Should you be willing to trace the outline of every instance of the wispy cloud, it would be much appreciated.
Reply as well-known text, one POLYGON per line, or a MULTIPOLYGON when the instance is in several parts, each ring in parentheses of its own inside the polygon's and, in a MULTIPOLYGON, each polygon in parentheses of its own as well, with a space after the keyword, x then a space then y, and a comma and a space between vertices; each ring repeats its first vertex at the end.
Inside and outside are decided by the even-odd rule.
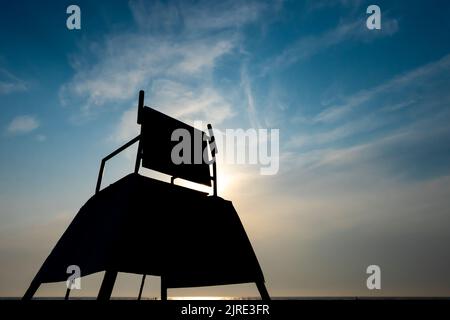
POLYGON ((9 94, 9 93, 25 91, 27 90, 27 86, 25 82, 7 70, 2 68, 0 68, 0 94, 9 94))
MULTIPOLYGON (((215 4, 201 2, 194 6, 184 7, 183 2, 168 5, 159 3, 150 4, 139 1, 130 3, 130 8, 140 31, 134 32, 108 35, 104 40, 92 44, 71 59, 75 73, 71 80, 60 88, 60 100, 63 105, 74 104, 81 105, 81 111, 76 117, 90 117, 99 110, 108 106, 127 105, 133 104, 139 89, 147 89, 147 102, 183 119, 203 119, 205 114, 210 114, 210 120, 218 124, 234 114, 229 100, 220 93, 214 85, 214 72, 218 61, 229 54, 240 54, 236 51, 240 40, 238 28, 259 18, 267 6, 256 2, 240 3, 230 2, 215 4), (152 17, 161 14, 161 19, 152 17), (201 30, 210 31, 204 34, 201 30)), ((116 136, 123 136, 123 127, 132 127, 132 125, 123 125, 123 116, 116 136)))
POLYGON ((233 47, 233 39, 227 38, 212 38, 188 41, 176 41, 172 39, 158 39, 151 36, 128 34, 130 35, 113 36, 107 39, 100 49, 96 49, 93 53, 97 61, 94 65, 79 65, 75 67, 76 72, 72 80, 61 88, 62 101, 66 104, 70 97, 82 102, 82 111, 88 113, 109 103, 125 101, 135 96, 139 88, 148 88, 153 80, 162 79, 170 79, 180 81, 184 80, 191 82, 210 79, 210 74, 213 70, 215 60, 229 52, 233 47))
POLYGON ((333 28, 318 35, 306 35, 301 37, 295 42, 287 47, 277 56, 268 61, 262 70, 262 74, 266 74, 273 70, 286 67, 290 65, 307 59, 325 50, 351 40, 356 41, 369 41, 376 38, 384 36, 389 36, 395 34, 398 30, 398 20, 391 18, 384 18, 383 23, 383 27, 381 31, 376 33, 369 31, 366 27, 364 19, 357 19, 350 22, 341 23, 333 28))
MULTIPOLYGON (((378 96, 382 96, 387 93, 397 96, 398 101, 389 107, 392 111, 398 109, 400 102, 403 106, 405 102, 405 93, 408 95, 409 99, 406 99, 410 106, 414 101, 415 91, 412 87, 427 87, 429 80, 438 74, 443 74, 443 78, 433 79, 439 83, 443 80, 448 81, 444 71, 450 69, 450 55, 447 55, 439 60, 420 67, 405 74, 396 77, 380 85, 367 90, 364 90, 345 99, 345 102, 339 105, 334 105, 319 113, 314 119, 315 122, 330 122, 338 120, 345 116, 359 106, 361 106, 378 96)), ((432 103, 436 100, 432 94, 447 95, 447 92, 437 90, 441 87, 434 87, 432 91, 431 95, 426 97, 431 99, 428 103, 432 103)))
POLYGON ((122 113, 122 115, 120 119, 113 137, 116 142, 122 142, 130 139, 136 136, 139 132, 139 126, 136 121, 137 121, 137 107, 133 107, 128 110, 122 113))
POLYGON ((297 155, 291 159, 294 167, 303 172, 312 171, 316 173, 333 172, 342 172, 347 174, 351 172, 370 173, 386 180, 393 179, 406 178, 415 180, 437 175, 446 170, 446 164, 450 159, 450 155, 445 147, 450 141, 450 129, 444 124, 450 120, 450 112, 435 116, 431 119, 426 119, 387 133, 375 139, 341 147, 323 147, 297 155), (437 121, 441 117, 441 122, 437 121))
POLYGON ((7 132, 10 134, 25 134, 31 132, 39 127, 40 124, 36 117, 29 115, 21 115, 23 116, 18 116, 13 119, 9 124, 7 127, 7 132))
POLYGON ((253 128, 260 128, 261 126, 258 118, 258 114, 256 109, 255 104, 254 98, 251 85, 251 81, 248 74, 246 65, 244 64, 241 68, 241 86, 243 89, 247 102, 247 112, 249 120, 250 123, 253 128))
POLYGON ((231 104, 211 85, 205 84, 197 86, 193 86, 179 82, 167 80, 154 81, 150 91, 153 101, 174 116, 190 121, 197 120, 209 120, 217 124, 230 117, 234 114, 231 104))
POLYGON ((262 13, 271 7, 270 5, 259 1, 244 1, 246 2, 225 0, 219 2, 203 1, 199 1, 194 4, 183 1, 174 2, 170 4, 163 4, 160 2, 149 3, 142 1, 131 2, 130 5, 133 16, 140 27, 147 30, 160 32, 179 31, 199 34, 203 32, 209 32, 233 28, 234 29, 242 27, 259 19, 262 13))
POLYGON ((361 6, 362 0, 307 0, 307 10, 310 11, 315 11, 324 9, 331 8, 338 6, 342 6, 348 8, 358 8, 361 6))
MULTIPOLYGON (((235 114, 230 103, 225 100, 213 87, 192 87, 175 81, 167 80, 155 80, 150 88, 147 92, 151 100, 150 105, 157 105, 159 110, 163 110, 171 116, 182 119, 190 123, 198 120, 212 123, 218 124, 235 114)), ((124 141, 135 136, 138 132, 138 126, 136 123, 136 116, 137 108, 134 106, 124 112, 117 126, 114 138, 118 141, 124 141)))
POLYGON ((450 93, 445 88, 450 84, 450 54, 436 61, 395 77, 378 86, 356 93, 345 98, 342 104, 331 107, 309 119, 303 119, 302 126, 305 128, 292 136, 286 146, 291 151, 295 150, 291 159, 296 159, 304 170, 331 170, 344 168, 354 170, 360 165, 373 170, 380 168, 392 176, 396 174, 416 178, 435 174, 441 170, 445 170, 445 162, 450 160, 446 146, 450 140, 450 132, 447 125, 450 120, 450 93))

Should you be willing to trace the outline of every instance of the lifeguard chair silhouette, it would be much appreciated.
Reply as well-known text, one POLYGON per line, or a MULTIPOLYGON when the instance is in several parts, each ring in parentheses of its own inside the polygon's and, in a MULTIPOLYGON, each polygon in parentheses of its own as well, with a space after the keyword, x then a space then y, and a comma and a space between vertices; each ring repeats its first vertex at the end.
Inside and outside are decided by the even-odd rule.
MULTIPOLYGON (((161 276, 161 300, 167 300, 167 288, 195 287, 245 283, 256 283, 262 299, 270 299, 261 268, 241 222, 231 202, 217 196, 216 149, 212 126, 208 125, 208 134, 144 105, 144 92, 140 90, 139 97, 137 123, 141 125, 141 133, 136 137, 104 158, 101 164, 95 193, 80 210, 43 264, 22 299, 31 299, 42 283, 67 281, 67 266, 76 265, 81 269, 81 276, 106 271, 97 298, 104 301, 110 299, 118 271, 143 275, 138 296, 140 300, 146 275, 161 276), (135 171, 102 190, 101 183, 104 166, 106 161, 138 141, 135 171), (195 159, 194 143, 192 143, 191 163, 175 164, 171 158, 172 148, 179 142, 171 140, 172 132, 177 129, 185 129, 193 137, 201 137, 202 150, 208 150, 209 158, 195 159), (176 177, 213 187, 213 195, 173 184, 176 177), (172 176, 171 184, 137 174, 141 165, 146 168, 158 171, 172 176), (212 177, 209 171, 212 165, 212 177)), ((67 289, 65 298, 69 299, 70 289, 67 289)))

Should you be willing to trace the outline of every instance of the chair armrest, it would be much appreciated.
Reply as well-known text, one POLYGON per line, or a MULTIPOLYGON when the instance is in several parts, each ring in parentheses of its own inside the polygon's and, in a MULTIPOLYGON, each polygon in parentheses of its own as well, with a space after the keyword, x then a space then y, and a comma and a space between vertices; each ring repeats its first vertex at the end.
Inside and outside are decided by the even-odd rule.
POLYGON ((141 135, 139 135, 134 138, 108 155, 101 160, 101 163, 97 182, 96 189, 95 193, 98 193, 100 190, 102 177, 106 161, 110 159, 127 148, 135 143, 140 140, 141 135))

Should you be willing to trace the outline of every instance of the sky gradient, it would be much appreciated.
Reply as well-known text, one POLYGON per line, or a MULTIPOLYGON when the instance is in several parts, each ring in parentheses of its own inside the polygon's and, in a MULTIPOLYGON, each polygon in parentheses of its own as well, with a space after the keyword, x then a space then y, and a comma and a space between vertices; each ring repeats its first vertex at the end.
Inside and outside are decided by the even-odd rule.
MULTIPOLYGON (((93 195, 100 159, 139 132, 135 122, 138 90, 146 90, 146 104, 187 122, 200 120, 222 130, 229 128, 280 128, 280 168, 277 175, 261 176, 257 166, 219 164, 219 193, 234 204, 249 235, 266 278, 268 290, 273 296, 394 295, 438 296, 450 294, 450 118, 450 3, 444 0, 428 1, 238 1, 18 1, 1 4, 0 20, 0 296, 21 296, 47 255, 81 206, 93 195), (373 264, 382 267, 382 291, 369 291, 366 287, 366 267, 373 264), (382 30, 366 29, 366 9, 371 3, 381 6, 382 30), (81 30, 66 29, 66 7, 72 3, 81 7, 81 30)), ((243 285, 217 288, 169 290, 169 295, 258 295, 255 286, 243 285)), ((133 149, 107 164, 103 186, 134 170, 133 149)), ((139 286, 139 277, 120 275, 114 295, 136 296, 139 286)), ((95 296, 102 276, 94 274, 75 295, 95 296)), ((62 283, 43 287, 37 295, 62 296, 66 289, 62 283)), ((146 296, 157 295, 157 278, 149 283, 146 296)))

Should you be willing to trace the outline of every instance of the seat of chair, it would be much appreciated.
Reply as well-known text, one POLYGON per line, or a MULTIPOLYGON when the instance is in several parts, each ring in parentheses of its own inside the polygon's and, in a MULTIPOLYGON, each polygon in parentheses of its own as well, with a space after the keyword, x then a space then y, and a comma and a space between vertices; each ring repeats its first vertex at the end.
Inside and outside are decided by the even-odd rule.
POLYGON ((203 286, 264 281, 263 275, 251 245, 236 211, 231 202, 218 197, 210 196, 206 193, 163 182, 133 173, 110 185, 95 195, 82 207, 49 256, 39 272, 40 282, 50 282, 65 281, 68 277, 66 270, 69 265, 78 265, 83 276, 108 269, 131 273, 164 276, 168 288, 203 286))

